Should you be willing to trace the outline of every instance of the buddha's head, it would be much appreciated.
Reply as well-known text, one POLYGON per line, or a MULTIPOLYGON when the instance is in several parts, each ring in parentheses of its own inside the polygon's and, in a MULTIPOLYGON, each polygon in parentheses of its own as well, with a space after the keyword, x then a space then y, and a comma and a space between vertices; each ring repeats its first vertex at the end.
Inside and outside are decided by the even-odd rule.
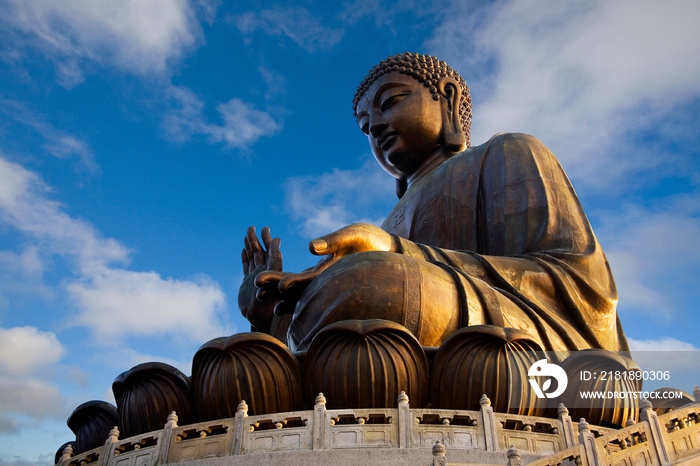
POLYGON ((374 155, 381 166, 399 181, 399 196, 405 188, 405 180, 419 168, 429 158, 437 153, 444 158, 463 150, 469 146, 471 119, 471 99, 465 81, 444 62, 427 55, 405 53, 390 57, 382 61, 371 70, 357 90, 353 106, 358 124, 367 137, 374 155))

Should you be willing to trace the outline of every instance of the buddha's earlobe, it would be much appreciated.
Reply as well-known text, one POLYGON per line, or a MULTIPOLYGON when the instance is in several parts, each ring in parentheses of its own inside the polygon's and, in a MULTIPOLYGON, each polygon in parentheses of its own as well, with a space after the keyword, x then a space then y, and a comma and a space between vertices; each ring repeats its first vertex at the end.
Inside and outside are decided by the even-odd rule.
POLYGON ((447 149, 453 152, 460 152, 466 149, 467 145, 466 138, 460 123, 459 110, 461 95, 461 90, 457 82, 452 77, 444 77, 438 83, 438 92, 444 98, 439 100, 442 108, 443 136, 443 141, 447 149))

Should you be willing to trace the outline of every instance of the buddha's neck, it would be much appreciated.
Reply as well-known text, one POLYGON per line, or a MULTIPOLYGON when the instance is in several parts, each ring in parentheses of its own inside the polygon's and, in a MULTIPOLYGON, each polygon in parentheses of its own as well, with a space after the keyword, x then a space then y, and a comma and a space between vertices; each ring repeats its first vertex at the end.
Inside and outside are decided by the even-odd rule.
POLYGON ((409 188, 419 180, 423 178, 434 170, 446 160, 454 154, 441 147, 440 147, 426 159, 416 171, 407 177, 407 187, 409 188))

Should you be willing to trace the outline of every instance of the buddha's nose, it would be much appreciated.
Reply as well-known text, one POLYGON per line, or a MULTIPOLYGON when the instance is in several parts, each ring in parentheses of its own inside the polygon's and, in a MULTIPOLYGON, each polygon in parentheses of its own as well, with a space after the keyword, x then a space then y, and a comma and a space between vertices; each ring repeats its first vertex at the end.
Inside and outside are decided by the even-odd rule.
POLYGON ((388 124, 382 119, 376 119, 378 120, 373 120, 369 128, 370 133, 375 139, 379 137, 383 133, 387 130, 388 124))

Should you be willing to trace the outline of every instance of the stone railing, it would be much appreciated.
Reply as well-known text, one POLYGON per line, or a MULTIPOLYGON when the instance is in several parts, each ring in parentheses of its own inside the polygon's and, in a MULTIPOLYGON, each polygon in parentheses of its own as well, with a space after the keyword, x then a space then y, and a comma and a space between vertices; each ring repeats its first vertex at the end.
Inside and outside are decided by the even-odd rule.
MULTIPOLYGON (((631 425, 619 430, 611 430, 605 435, 597 437, 584 419, 578 425, 578 445, 545 458, 529 463, 528 466, 555 466, 572 464, 584 466, 613 465, 654 465, 663 466, 681 464, 700 464, 700 404, 695 404, 658 416, 648 401, 642 401, 640 408, 641 422, 631 425)), ((509 451, 509 466, 519 466, 523 464, 519 457, 519 451, 514 448, 509 451)))
POLYGON ((427 409, 410 409, 408 397, 402 393, 394 409, 326 409, 326 400, 321 393, 316 399, 314 410, 249 416, 245 402, 240 403, 234 418, 178 426, 175 412, 169 416, 163 429, 120 440, 117 428, 112 430, 104 446, 73 456, 69 446, 57 466, 123 466, 160 465, 209 458, 292 451, 341 451, 351 449, 432 449, 434 465, 456 465, 464 463, 468 450, 500 453, 492 459, 501 458, 513 466, 522 465, 524 456, 535 466, 551 466, 564 464, 591 465, 624 464, 672 464, 700 453, 700 403, 658 417, 649 403, 641 409, 641 422, 619 430, 606 429, 588 425, 585 421, 573 423, 565 407, 560 406, 557 419, 494 413, 486 396, 482 397, 479 411, 427 409), (458 457, 460 463, 447 462, 450 456, 458 457))

